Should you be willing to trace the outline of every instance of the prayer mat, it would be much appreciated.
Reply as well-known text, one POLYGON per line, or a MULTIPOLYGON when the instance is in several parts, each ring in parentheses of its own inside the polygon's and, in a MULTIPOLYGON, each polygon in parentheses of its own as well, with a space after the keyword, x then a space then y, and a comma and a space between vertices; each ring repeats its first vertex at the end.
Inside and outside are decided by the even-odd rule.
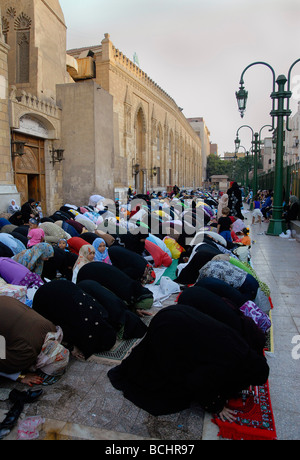
POLYGON ((274 332, 273 328, 272 315, 271 310, 269 313, 269 317, 272 323, 272 325, 270 329, 267 334, 267 338, 265 347, 264 351, 268 352, 274 353, 274 337, 273 332, 274 332))
MULTIPOLYGON (((91 362, 103 364, 109 364, 117 365, 121 363, 123 359, 125 359, 131 351, 143 338, 132 338, 134 339, 123 340, 117 339, 117 340, 114 346, 111 350, 106 351, 92 355, 88 360, 88 362, 91 362)), ((153 317, 145 317, 141 319, 148 327, 153 317)))
POLYGON ((252 387, 248 390, 247 394, 238 399, 233 399, 229 401, 228 406, 231 409, 237 411, 237 417, 236 421, 232 423, 228 422, 222 422, 218 416, 215 416, 212 422, 216 424, 220 429, 218 436, 226 439, 235 440, 277 440, 276 427, 271 402, 268 382, 262 386, 252 387))
POLYGON ((168 277, 173 281, 177 278, 176 273, 176 272, 178 265, 178 260, 173 260, 173 261, 170 267, 166 268, 166 269, 160 278, 155 284, 158 285, 160 285, 160 281, 162 276, 164 277, 168 277))

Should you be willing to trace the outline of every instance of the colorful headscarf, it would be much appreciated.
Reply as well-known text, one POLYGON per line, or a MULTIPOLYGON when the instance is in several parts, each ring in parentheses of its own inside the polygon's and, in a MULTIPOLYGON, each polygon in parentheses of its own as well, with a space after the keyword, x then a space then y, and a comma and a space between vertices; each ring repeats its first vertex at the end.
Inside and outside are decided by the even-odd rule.
POLYGON ((43 271, 44 260, 50 258, 54 256, 54 251, 53 247, 49 244, 45 243, 41 243, 36 245, 29 249, 25 250, 13 257, 13 260, 23 265, 33 272, 41 276, 43 271))
POLYGON ((95 251, 94 247, 91 245, 87 244, 82 246, 79 252, 79 256, 75 265, 74 266, 73 271, 76 269, 80 270, 82 267, 88 263, 90 263, 90 261, 88 258, 88 256, 90 253, 95 251))
POLYGON ((111 264, 111 263, 108 252, 108 250, 107 246, 105 250, 102 254, 98 249, 100 244, 103 243, 106 245, 106 242, 101 238, 97 238, 93 243, 93 247, 94 247, 96 252, 95 261, 100 262, 108 263, 111 264))
POLYGON ((47 333, 41 352, 38 357, 35 366, 30 370, 35 371, 39 369, 46 374, 53 376, 59 376, 63 374, 68 364, 69 360, 69 350, 62 346, 61 344, 63 337, 63 332, 61 328, 57 326, 57 333, 47 333))

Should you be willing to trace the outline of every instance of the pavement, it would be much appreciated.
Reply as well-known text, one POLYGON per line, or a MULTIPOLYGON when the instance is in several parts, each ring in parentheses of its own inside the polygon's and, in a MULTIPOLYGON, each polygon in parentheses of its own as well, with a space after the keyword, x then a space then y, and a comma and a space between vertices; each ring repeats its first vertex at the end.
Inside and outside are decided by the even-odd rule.
MULTIPOLYGON (((223 440, 218 437, 218 429, 211 421, 211 414, 207 414, 198 405, 176 414, 155 417, 140 409, 124 398, 122 394, 113 388, 107 376, 107 372, 113 365, 109 363, 87 362, 79 362, 72 358, 67 372, 55 385, 44 388, 44 393, 36 403, 26 405, 20 419, 21 421, 33 416, 42 417, 43 423, 39 429, 39 440, 81 440, 126 441, 180 441, 223 440)), ((253 266, 261 280, 269 285, 274 306, 272 313, 274 347, 272 352, 267 354, 270 371, 269 384, 278 440, 300 440, 300 381, 299 377, 300 365, 300 243, 295 239, 285 239, 266 235, 267 223, 251 225, 252 218, 250 213, 246 212, 246 222, 251 231, 252 245, 251 253, 253 266)), ((5 415, 11 406, 7 399, 9 393, 13 387, 23 391, 27 388, 20 384, 0 379, 0 420, 4 419, 5 415)), ((13 440, 17 439, 17 427, 4 439, 13 440)), ((166 306, 173 303, 176 296, 172 296, 162 305, 166 306)))

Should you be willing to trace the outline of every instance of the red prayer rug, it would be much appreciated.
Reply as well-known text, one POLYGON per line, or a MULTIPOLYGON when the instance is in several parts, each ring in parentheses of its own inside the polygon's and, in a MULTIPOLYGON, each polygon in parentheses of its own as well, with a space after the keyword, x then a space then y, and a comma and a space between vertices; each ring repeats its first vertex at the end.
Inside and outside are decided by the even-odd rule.
POLYGON ((250 388, 246 398, 242 397, 238 399, 233 399, 229 401, 228 406, 231 409, 237 411, 237 418, 234 423, 226 422, 222 422, 218 416, 215 416, 212 421, 218 426, 220 430, 218 436, 226 439, 237 440, 277 440, 275 422, 271 402, 268 381, 265 385, 250 388))

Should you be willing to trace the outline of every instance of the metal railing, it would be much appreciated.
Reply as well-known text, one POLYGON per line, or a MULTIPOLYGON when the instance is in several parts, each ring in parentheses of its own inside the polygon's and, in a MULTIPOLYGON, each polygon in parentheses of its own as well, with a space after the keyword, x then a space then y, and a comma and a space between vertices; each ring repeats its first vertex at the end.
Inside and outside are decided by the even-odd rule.
MULTIPOLYGON (((283 166, 283 201, 288 203, 290 195, 296 195, 300 201, 300 162, 291 165, 287 165, 287 164, 283 166)), ((274 168, 267 173, 260 174, 258 177, 258 190, 274 190, 275 172, 274 168)), ((300 219, 300 216, 297 217, 300 219)))

